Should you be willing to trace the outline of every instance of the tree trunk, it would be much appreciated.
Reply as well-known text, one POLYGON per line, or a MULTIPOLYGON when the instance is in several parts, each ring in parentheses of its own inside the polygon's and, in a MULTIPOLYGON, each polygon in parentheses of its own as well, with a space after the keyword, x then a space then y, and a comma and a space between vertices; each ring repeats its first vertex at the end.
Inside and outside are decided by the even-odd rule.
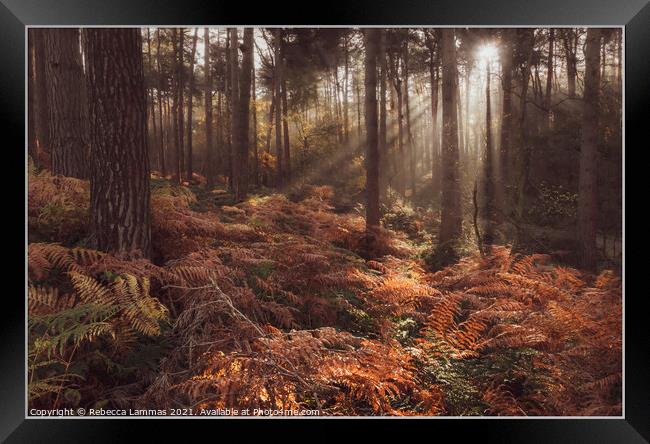
POLYGON ((483 213, 484 225, 484 230, 482 238, 484 248, 482 251, 489 253, 491 245, 494 241, 494 196, 493 173, 492 116, 491 118, 490 75, 490 62, 486 61, 486 140, 484 158, 484 182, 483 186, 484 196, 484 209, 483 213))
POLYGON ((223 118, 224 144, 222 144, 223 168, 224 174, 228 179, 228 185, 232 190, 233 184, 232 180, 233 174, 232 150, 233 142, 231 131, 224 132, 232 125, 232 120, 231 116, 233 111, 232 100, 232 72, 230 34, 230 30, 226 28, 225 43, 226 65, 224 82, 225 86, 225 100, 223 118))
MULTIPOLYGON (((154 88, 152 82, 152 86, 148 90, 150 115, 152 124, 152 128, 153 132, 151 141, 154 146, 158 143, 157 128, 156 118, 155 113, 155 107, 154 88)), ((149 75, 154 78, 152 55, 151 37, 150 28, 147 28, 147 47, 148 67, 149 75)), ((152 153, 152 158, 156 155, 152 153)))
POLYGON ((91 120, 91 173, 90 177, 92 230, 99 250, 121 253, 131 253, 138 252, 145 257, 151 257, 149 199, 149 167, 147 143, 147 115, 146 92, 144 80, 140 30, 135 28, 110 29, 86 28, 85 34, 89 108, 91 120))
POLYGON ((172 104, 172 131, 174 143, 174 155, 173 159, 174 167, 175 179, 180 185, 181 181, 180 154, 181 150, 179 136, 178 116, 179 110, 179 95, 178 91, 179 87, 178 68, 178 30, 173 27, 172 34, 172 41, 174 56, 173 68, 176 74, 173 76, 172 83, 172 91, 173 95, 172 104))
POLYGON ((253 157, 254 161, 253 166, 253 172, 254 182, 257 187, 260 187, 259 167, 258 136, 257 113, 256 83, 255 67, 253 63, 251 75, 252 77, 252 99, 253 135, 253 157))
POLYGON ((568 90, 568 97, 572 99, 575 98, 576 94, 577 59, 576 55, 577 37, 574 30, 570 29, 565 29, 563 33, 563 41, 565 52, 567 68, 568 90))
POLYGON ((88 178, 87 163, 87 144, 84 133, 86 116, 84 112, 83 95, 81 87, 84 83, 84 76, 82 67, 79 34, 79 28, 45 29, 45 45, 47 58, 46 69, 48 116, 48 126, 52 157, 52 174, 83 178, 88 178))
POLYGON ((216 155, 215 164, 213 168, 215 178, 215 182, 217 178, 217 173, 223 171, 225 162, 224 155, 224 132, 223 123, 224 125, 223 109, 224 93, 217 91, 217 123, 216 127, 217 133, 216 135, 217 143, 216 155))
POLYGON ((391 61, 394 89, 397 99, 397 108, 396 112, 397 116, 398 131, 397 140, 398 145, 397 160, 398 162, 396 182, 396 188, 401 195, 404 196, 406 187, 406 170, 407 160, 404 148, 403 139, 403 101, 402 82, 400 78, 399 67, 399 58, 395 62, 391 61))
POLYGON ((443 127, 442 150, 442 166, 443 170, 442 183, 442 201, 440 234, 439 238, 440 244, 448 246, 460 237, 462 228, 461 195, 460 190, 459 169, 458 132, 457 80, 456 51, 454 30, 450 28, 441 29, 442 37, 442 81, 443 127))
POLYGON ((553 62, 554 54, 554 29, 551 28, 549 31, 549 54, 547 64, 547 76, 546 80, 545 103, 546 116, 545 127, 546 131, 550 129, 551 113, 551 99, 553 76, 554 66, 553 62))
POLYGON ((411 199, 414 198, 416 191, 416 173, 415 169, 416 165, 416 146, 412 135, 410 113, 409 88, 409 73, 408 40, 406 40, 404 46, 404 102, 406 117, 406 125, 408 140, 408 155, 407 153, 409 168, 409 174, 411 193, 411 199))
POLYGON ((163 126, 162 92, 164 85, 161 68, 160 57, 160 47, 161 43, 160 36, 160 28, 156 28, 156 32, 157 48, 156 59, 158 79, 158 100, 159 116, 160 138, 159 146, 160 152, 159 158, 162 177, 166 177, 167 172, 166 170, 165 147, 165 132, 163 126))
POLYGON ((193 126, 193 93, 195 81, 194 70, 196 50, 198 35, 198 28, 195 28, 192 43, 192 48, 190 62, 188 101, 187 132, 187 166, 186 164, 187 172, 187 180, 191 182, 193 175, 193 166, 192 161, 193 145, 193 136, 192 132, 193 126))
POLYGON ((380 76, 379 80, 380 84, 379 115, 379 137, 378 141, 379 151, 379 185, 380 201, 386 197, 387 189, 387 162, 388 158, 387 133, 387 112, 386 108, 387 70, 388 69, 386 57, 386 29, 380 29, 379 46, 379 52, 378 56, 379 60, 380 76))
POLYGON ((377 123, 377 110, 376 87, 377 80, 376 65, 377 53, 379 37, 379 30, 375 28, 370 28, 365 30, 364 35, 364 43, 366 52, 365 59, 365 114, 367 149, 367 157, 366 161, 367 175, 367 179, 366 183, 367 193, 366 227, 368 232, 378 227, 380 222, 379 203, 379 157, 377 123))
POLYGON ((51 168, 51 145, 48 122, 48 87, 46 77, 46 63, 47 55, 45 49, 44 35, 46 31, 45 29, 31 28, 29 32, 34 41, 34 80, 35 94, 34 107, 35 130, 37 141, 37 150, 38 164, 39 168, 51 168))
POLYGON ((275 107, 275 96, 274 92, 275 90, 275 86, 273 83, 272 87, 272 91, 273 91, 269 108, 268 126, 267 131, 266 137, 265 150, 267 153, 271 153, 271 140, 273 131, 273 127, 275 107))
POLYGON ((509 29, 504 31, 505 36, 504 41, 503 59, 501 65, 503 97, 502 106, 500 152, 500 188, 499 192, 502 197, 501 211, 506 215, 509 211, 509 202, 511 202, 511 182, 513 163, 511 158, 512 154, 512 105, 513 43, 515 30, 509 29))
POLYGON ((239 176, 235 192, 235 199, 240 202, 247 197, 249 176, 248 171, 248 166, 250 131, 249 119, 250 115, 251 79, 252 75, 253 61, 253 28, 244 28, 243 43, 241 49, 243 57, 240 77, 239 92, 240 95, 238 103, 239 109, 238 117, 239 121, 238 126, 240 133, 238 139, 238 168, 239 176))
POLYGON ((579 178, 578 217, 577 229, 582 248, 581 255, 581 264, 583 268, 592 271, 596 271, 597 261, 596 237, 598 209, 597 200, 597 156, 598 134, 598 118, 600 79, 600 48, 601 30, 597 28, 589 28, 587 32, 587 38, 585 54, 584 107, 583 112, 579 178))
POLYGON ((212 122, 212 75, 210 55, 210 46, 209 27, 204 28, 204 58, 205 80, 204 90, 205 106, 206 161, 206 185, 208 189, 212 188, 215 182, 214 173, 213 133, 212 122))
POLYGON ((361 115, 361 111, 360 88, 360 82, 359 77, 357 74, 355 84, 356 88, 357 106, 357 132, 358 142, 360 145, 362 138, 362 134, 361 115))
POLYGON ((182 183, 182 173, 184 169, 184 133, 184 108, 185 104, 184 95, 184 90, 185 86, 184 79, 184 29, 180 28, 179 32, 178 53, 177 69, 178 83, 178 87, 177 91, 178 95, 178 105, 177 109, 178 113, 177 117, 178 123, 178 143, 177 147, 178 173, 178 179, 179 183, 182 183))
POLYGON ((433 193, 434 198, 438 199, 440 197, 441 187, 440 149, 440 136, 438 126, 439 79, 439 53, 434 56, 432 47, 430 54, 430 72, 431 92, 432 130, 432 171, 433 193))
POLYGON ((344 109, 344 139, 346 144, 349 143, 349 102, 348 98, 349 88, 349 55, 348 42, 347 37, 344 42, 344 55, 345 59, 344 82, 343 103, 344 109))
POLYGON ((280 90, 282 82, 282 62, 281 58, 280 47, 282 36, 282 29, 275 29, 274 50, 274 58, 275 62, 274 66, 275 108, 275 139, 277 162, 277 178, 276 185, 279 187, 283 186, 284 180, 283 168, 284 164, 283 157, 281 115, 282 110, 281 101, 281 92, 280 90))
POLYGON ((282 100, 282 120, 283 132, 284 154, 283 152, 284 165, 283 169, 284 173, 284 183, 290 183, 291 179, 290 143, 288 121, 288 106, 286 86, 286 80, 283 75, 281 92, 282 100))
POLYGON ((35 44, 32 30, 29 31, 28 38, 28 51, 27 55, 28 63, 28 154, 35 168, 38 168, 38 150, 36 126, 36 119, 35 115, 36 109, 36 87, 35 64, 34 55, 35 57, 35 44))
POLYGON ((531 145, 526 128, 527 104, 527 98, 532 66, 532 59, 534 55, 534 29, 526 29, 520 41, 520 52, 526 56, 525 61, 521 70, 521 93, 519 107, 520 113, 519 117, 518 138, 518 143, 519 147, 517 171, 518 175, 516 188, 517 198, 516 216, 519 221, 523 219, 525 209, 529 175, 530 171, 531 145))
POLYGON ((229 45, 230 61, 230 80, 231 102, 231 114, 230 118, 231 140, 231 187, 235 195, 235 200, 239 200, 238 197, 240 181, 240 164, 241 128, 240 99, 238 44, 238 37, 237 28, 230 28, 229 33, 230 47, 229 45))

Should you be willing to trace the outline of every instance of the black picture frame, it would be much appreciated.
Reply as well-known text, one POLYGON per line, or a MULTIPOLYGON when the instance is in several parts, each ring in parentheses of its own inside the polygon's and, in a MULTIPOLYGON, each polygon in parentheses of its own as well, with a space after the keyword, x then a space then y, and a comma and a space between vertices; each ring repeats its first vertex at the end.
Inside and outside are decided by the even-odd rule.
MULTIPOLYGON (((535 2, 516 0, 471 1, 465 0, 425 1, 404 0, 391 2, 366 0, 349 3, 266 2, 261 4, 215 0, 209 2, 134 0, 3 0, 0 9, 0 93, 5 181, 3 202, 10 200, 14 208, 5 211, 4 247, 10 246, 3 269, 3 317, 0 328, 3 334, 0 356, 0 439, 10 442, 56 442, 121 441, 132 436, 132 426, 150 426, 150 420, 138 421, 82 419, 25 419, 25 317, 24 282, 26 260, 23 252, 26 238, 26 195, 18 191, 25 188, 25 47, 26 25, 252 25, 330 25, 353 26, 373 25, 534 26, 625 26, 625 122, 624 133, 625 167, 624 202, 633 210, 624 216, 624 239, 632 240, 630 250, 624 251, 624 417, 615 419, 507 419, 479 418, 458 423, 453 420, 390 420, 371 422, 371 428, 398 437, 408 430, 442 438, 442 429, 453 430, 458 437, 471 430, 481 432, 480 438, 505 442, 589 442, 648 442, 650 438, 650 389, 648 365, 649 348, 646 330, 645 293, 636 289, 635 284, 641 281, 643 262, 632 259, 629 252, 640 249, 631 231, 635 221, 634 210, 643 206, 643 200, 632 198, 632 190, 644 190, 635 180, 643 177, 641 162, 633 162, 647 146, 643 131, 647 125, 643 111, 648 108, 650 71, 650 5, 647 0, 628 0, 624 3, 605 0, 547 0, 535 2)), ((285 433, 287 425, 307 426, 308 432, 298 439, 310 439, 316 433, 330 430, 339 435, 347 432, 335 423, 315 419, 249 421, 219 419, 219 423, 200 421, 190 423, 193 431, 199 426, 219 430, 226 423, 245 435, 253 424, 285 433)), ((179 427, 175 420, 155 421, 157 432, 163 434, 179 427)))

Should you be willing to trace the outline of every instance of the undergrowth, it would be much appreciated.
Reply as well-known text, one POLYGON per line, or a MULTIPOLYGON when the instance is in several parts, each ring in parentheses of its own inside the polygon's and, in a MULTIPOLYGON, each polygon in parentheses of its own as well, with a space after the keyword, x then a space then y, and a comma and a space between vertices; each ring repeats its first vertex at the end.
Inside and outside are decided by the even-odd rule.
POLYGON ((404 234, 398 227, 405 219, 397 213, 369 251, 362 216, 332 212, 332 189, 314 186, 296 203, 279 194, 254 197, 242 204, 230 205, 222 190, 208 191, 198 185, 178 187, 156 178, 152 183, 152 260, 127 260, 93 250, 88 231, 88 182, 40 174, 29 177, 29 302, 29 404, 34 407, 232 408, 319 409, 321 415, 618 415, 621 411, 621 284, 611 271, 595 276, 552 264, 548 255, 520 256, 498 246, 486 257, 468 256, 434 273, 427 272, 413 241, 422 228, 406 222, 413 232, 404 234))

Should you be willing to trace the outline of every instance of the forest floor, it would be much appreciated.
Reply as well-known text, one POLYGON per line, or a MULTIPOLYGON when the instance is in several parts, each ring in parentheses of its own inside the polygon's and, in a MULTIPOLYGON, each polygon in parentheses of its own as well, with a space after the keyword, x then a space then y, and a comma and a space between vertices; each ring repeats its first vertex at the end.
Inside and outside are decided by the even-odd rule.
POLYGON ((288 197, 281 194, 258 195, 234 206, 224 189, 206 190, 203 185, 175 186, 160 178, 152 178, 152 260, 114 256, 89 249, 88 182, 41 173, 30 175, 28 199, 29 233, 29 353, 30 405, 151 408, 219 409, 316 410, 323 415, 621 415, 621 283, 615 272, 605 271, 596 276, 556 264, 548 254, 514 255, 507 246, 496 247, 486 257, 474 253, 441 270, 428 270, 423 258, 437 225, 436 219, 426 212, 390 213, 369 250, 362 213, 336 210, 331 187, 306 187, 288 197))

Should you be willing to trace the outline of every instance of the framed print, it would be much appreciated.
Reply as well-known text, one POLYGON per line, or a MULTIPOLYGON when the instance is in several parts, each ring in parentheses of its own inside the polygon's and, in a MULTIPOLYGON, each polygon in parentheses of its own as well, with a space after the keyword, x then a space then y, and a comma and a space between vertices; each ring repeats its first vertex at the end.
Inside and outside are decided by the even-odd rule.
POLYGON ((5 402, 1 437, 13 443, 50 438, 69 442, 125 436, 120 424, 147 426, 154 418, 164 431, 181 419, 269 427, 337 425, 323 420, 374 420, 378 428, 468 427, 493 440, 548 442, 645 442, 650 435, 643 297, 626 246, 636 245, 627 208, 642 207, 644 200, 630 198, 635 175, 629 161, 641 147, 647 92, 650 7, 641 0, 618 4, 570 1, 525 5, 513 1, 329 5, 316 15, 305 14, 304 5, 236 5, 224 2, 69 2, 3 1, 3 118, 17 139, 6 150, 13 188, 24 185, 24 194, 7 192, 23 210, 7 240, 23 253, 22 274, 8 273, 5 280, 18 282, 8 301, 1 391, 5 402))

